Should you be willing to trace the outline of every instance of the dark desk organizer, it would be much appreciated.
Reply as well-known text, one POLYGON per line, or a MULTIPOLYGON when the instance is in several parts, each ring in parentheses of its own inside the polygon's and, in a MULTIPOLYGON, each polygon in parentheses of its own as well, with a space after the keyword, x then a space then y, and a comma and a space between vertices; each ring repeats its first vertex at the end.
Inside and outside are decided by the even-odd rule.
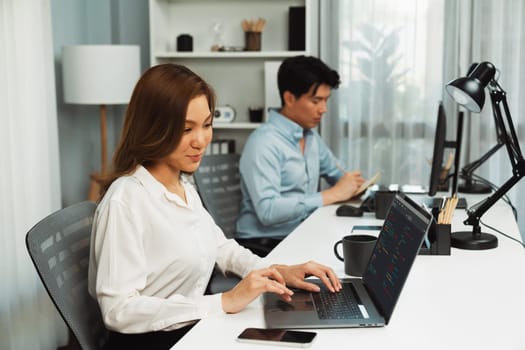
MULTIPOLYGON (((433 207, 432 210, 433 219, 427 235, 430 246, 429 248, 420 247, 419 254, 424 255, 451 255, 451 224, 437 224, 436 221, 439 211, 439 207, 433 207)), ((399 192, 395 191, 390 191, 382 189, 376 191, 373 196, 369 198, 372 204, 368 205, 375 213, 376 218, 381 219, 385 219, 391 204, 395 196, 399 192)))
POLYGON ((421 247, 418 254, 425 255, 451 255, 451 224, 438 224, 433 221, 429 229, 428 234, 428 239, 430 243, 430 248, 421 247))

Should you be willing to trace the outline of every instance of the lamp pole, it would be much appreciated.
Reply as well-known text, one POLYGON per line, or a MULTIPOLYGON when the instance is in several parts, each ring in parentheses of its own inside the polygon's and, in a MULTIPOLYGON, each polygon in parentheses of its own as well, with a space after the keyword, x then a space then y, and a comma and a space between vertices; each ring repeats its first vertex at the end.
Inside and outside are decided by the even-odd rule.
POLYGON ((107 163, 108 165, 107 158, 107 136, 106 105, 101 103, 100 108, 100 117, 101 139, 101 175, 103 176, 107 174, 107 163))
POLYGON ((100 173, 93 172, 90 176, 90 185, 88 191, 88 200, 92 201, 96 201, 100 198, 100 194, 101 182, 107 174, 108 169, 107 152, 107 108, 106 104, 100 104, 100 122, 101 160, 101 164, 100 173))

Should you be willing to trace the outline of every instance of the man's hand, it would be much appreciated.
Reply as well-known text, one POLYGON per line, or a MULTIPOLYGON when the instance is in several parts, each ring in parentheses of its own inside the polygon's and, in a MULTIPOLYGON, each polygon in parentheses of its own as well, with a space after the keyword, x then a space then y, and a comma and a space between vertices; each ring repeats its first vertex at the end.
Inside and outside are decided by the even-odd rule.
POLYGON ((361 175, 360 171, 354 171, 350 172, 345 172, 344 174, 338 181, 334 186, 321 192, 323 199, 323 204, 326 205, 344 201, 349 199, 356 195, 358 190, 365 180, 361 175))

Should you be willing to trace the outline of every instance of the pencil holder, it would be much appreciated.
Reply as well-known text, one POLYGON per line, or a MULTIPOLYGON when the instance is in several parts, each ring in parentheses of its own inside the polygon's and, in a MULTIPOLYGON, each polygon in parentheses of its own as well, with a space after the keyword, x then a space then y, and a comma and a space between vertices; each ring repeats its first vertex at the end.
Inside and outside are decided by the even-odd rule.
POLYGON ((246 45, 245 50, 248 51, 260 51, 261 49, 261 32, 252 32, 248 31, 250 32, 245 32, 245 43, 246 45))
POLYGON ((430 244, 430 248, 421 248, 418 254, 425 255, 451 255, 451 224, 438 224, 434 222, 430 226, 427 237, 430 244))

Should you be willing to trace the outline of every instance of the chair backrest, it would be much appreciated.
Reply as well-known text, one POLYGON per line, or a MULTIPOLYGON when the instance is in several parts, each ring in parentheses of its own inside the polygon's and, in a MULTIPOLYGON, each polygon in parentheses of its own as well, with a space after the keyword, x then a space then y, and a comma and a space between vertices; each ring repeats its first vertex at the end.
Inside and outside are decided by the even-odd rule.
POLYGON ((35 225, 26 235, 26 243, 29 254, 44 286, 60 314, 75 337, 83 350, 101 349, 104 344, 108 333, 104 326, 98 304, 88 293, 88 273, 91 227, 96 206, 94 202, 85 201, 60 210, 48 216, 35 225))
POLYGON ((239 162, 240 156, 237 154, 222 154, 218 155, 208 155, 204 156, 198 169, 193 175, 196 186, 205 207, 228 238, 233 238, 236 230, 236 221, 240 211, 240 204, 242 197, 240 185, 239 162))

